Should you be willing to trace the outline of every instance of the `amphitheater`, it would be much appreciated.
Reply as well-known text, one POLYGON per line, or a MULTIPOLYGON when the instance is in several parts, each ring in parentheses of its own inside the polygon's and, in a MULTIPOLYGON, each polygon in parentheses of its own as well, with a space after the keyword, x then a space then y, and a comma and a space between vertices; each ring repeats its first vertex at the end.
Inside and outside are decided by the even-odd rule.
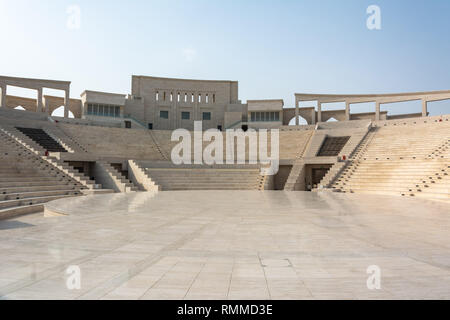
POLYGON ((450 115, 429 116, 426 103, 450 99, 450 91, 373 95, 327 95, 295 94, 295 108, 285 108, 283 100, 253 100, 243 103, 238 99, 237 82, 186 80, 133 76, 131 95, 85 91, 79 100, 70 98, 70 82, 47 80, 0 77, 1 98, 0 111, 0 299, 450 299, 450 115), (261 175, 261 164, 250 163, 248 144, 245 150, 245 163, 223 164, 172 164, 171 151, 178 142, 171 139, 173 129, 193 130, 194 121, 203 121, 205 129, 216 128, 222 131, 241 128, 241 134, 250 129, 279 129, 279 171, 273 176, 261 175), (379 108, 383 103, 422 100, 422 113, 391 116, 379 108), (38 90, 37 100, 6 95, 6 86, 17 86, 38 90), (67 269, 71 266, 80 266, 82 287, 73 290, 67 287, 67 269), (381 269, 381 287, 371 291, 367 285, 367 268, 374 265, 381 269), (353 104, 375 102, 375 111, 370 113, 352 113, 353 104), (344 102, 345 110, 322 111, 322 103, 344 102), (44 96, 42 87, 64 90, 65 98, 44 96), (299 108, 301 101, 317 101, 317 107, 299 108), (52 111, 61 105, 64 109, 64 117, 51 116, 52 111), (299 115, 308 123, 300 126, 299 115), (14 110, 19 105, 26 110, 14 110), (332 117, 339 121, 327 122, 332 117))

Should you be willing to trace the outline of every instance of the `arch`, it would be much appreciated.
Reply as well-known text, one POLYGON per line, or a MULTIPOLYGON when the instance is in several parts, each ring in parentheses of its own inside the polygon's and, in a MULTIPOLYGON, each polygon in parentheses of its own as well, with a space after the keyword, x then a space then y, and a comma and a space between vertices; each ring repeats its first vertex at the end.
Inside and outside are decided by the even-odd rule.
POLYGON ((329 118, 326 122, 337 122, 338 120, 333 117, 329 118))
MULTIPOLYGON (((299 125, 308 125, 308 123, 306 119, 299 115, 298 117, 299 121, 299 125)), ((288 125, 293 125, 295 126, 296 124, 295 117, 294 117, 289 121, 288 125)))
MULTIPOLYGON (((64 106, 60 106, 52 111, 51 116, 54 117, 64 117, 64 106)), ((69 118, 75 118, 74 114, 69 110, 69 118)))
POLYGON ((20 106, 15 107, 14 110, 26 111, 26 109, 19 105, 20 106))

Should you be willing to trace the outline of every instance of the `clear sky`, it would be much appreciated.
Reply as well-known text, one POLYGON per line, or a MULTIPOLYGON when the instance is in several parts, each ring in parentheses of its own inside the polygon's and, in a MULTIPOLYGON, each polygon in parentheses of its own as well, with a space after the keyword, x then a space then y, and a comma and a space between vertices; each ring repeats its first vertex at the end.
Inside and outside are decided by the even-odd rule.
MULTIPOLYGON (((180 78, 238 80, 240 100, 274 98, 282 98, 289 107, 294 105, 294 93, 380 93, 450 89, 450 0, 306 0, 302 1, 226 0, 197 0, 169 1, 61 0, 0 0, 0 27, 2 31, 0 51, 0 75, 67 80, 72 81, 71 96, 77 98, 84 89, 123 93, 130 93, 131 74, 180 78), (365 11, 370 4, 381 8, 381 30, 369 30, 365 23, 369 16, 365 11), (79 6, 81 12, 78 26, 72 11, 67 9, 73 5, 79 6)), ((419 102, 382 107, 396 113, 422 111, 419 102)), ((430 103, 430 113, 435 114, 450 113, 450 102, 430 103)), ((36 93, 17 89, 8 89, 9 94, 21 93, 30 97, 36 93)), ((366 105, 351 110, 357 112, 369 111, 366 105)))

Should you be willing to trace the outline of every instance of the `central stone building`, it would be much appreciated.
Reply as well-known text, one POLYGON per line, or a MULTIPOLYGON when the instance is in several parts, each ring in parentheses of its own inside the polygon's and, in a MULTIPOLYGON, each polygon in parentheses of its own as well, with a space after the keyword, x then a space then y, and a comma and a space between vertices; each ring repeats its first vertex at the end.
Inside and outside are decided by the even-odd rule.
POLYGON ((146 124, 149 129, 171 130, 181 128, 193 130, 195 121, 202 121, 204 130, 212 128, 225 129, 235 124, 237 125, 243 121, 247 114, 247 105, 238 100, 238 81, 175 79, 132 75, 132 93, 126 101, 126 115, 146 124))

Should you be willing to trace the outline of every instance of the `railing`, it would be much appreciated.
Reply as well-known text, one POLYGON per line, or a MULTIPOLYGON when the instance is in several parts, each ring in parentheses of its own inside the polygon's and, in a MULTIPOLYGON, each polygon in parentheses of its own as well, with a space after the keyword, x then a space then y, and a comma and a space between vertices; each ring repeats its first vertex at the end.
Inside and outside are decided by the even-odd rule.
POLYGON ((147 125, 139 120, 135 119, 134 117, 129 114, 125 114, 119 118, 125 119, 123 120, 129 119, 137 123, 143 127, 143 128, 147 129, 147 125))

